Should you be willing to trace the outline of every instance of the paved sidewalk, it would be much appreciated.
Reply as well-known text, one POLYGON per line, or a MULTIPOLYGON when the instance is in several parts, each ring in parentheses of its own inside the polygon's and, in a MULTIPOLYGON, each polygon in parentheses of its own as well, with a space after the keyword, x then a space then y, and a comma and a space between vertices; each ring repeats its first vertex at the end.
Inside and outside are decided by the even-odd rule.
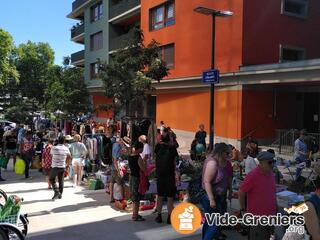
MULTIPOLYGON (((22 213, 28 213, 30 221, 28 239, 33 240, 56 240, 60 239, 69 240, 84 240, 121 239, 140 240, 144 239, 161 240, 181 239, 182 240, 201 239, 201 232, 199 229, 194 235, 188 236, 180 235, 175 232, 170 225, 164 224, 158 224, 154 222, 155 215, 148 211, 142 213, 148 221, 142 222, 132 222, 130 214, 118 210, 109 205, 109 198, 103 190, 93 191, 86 190, 85 188, 72 188, 71 182, 65 181, 65 189, 62 200, 50 200, 53 195, 52 190, 48 190, 43 176, 36 170, 31 171, 32 180, 24 180, 21 175, 16 175, 11 171, 3 172, 3 176, 8 181, 1 183, 0 188, 10 194, 16 194, 24 198, 22 213)), ((228 239, 242 239, 235 231, 227 231, 228 239)))

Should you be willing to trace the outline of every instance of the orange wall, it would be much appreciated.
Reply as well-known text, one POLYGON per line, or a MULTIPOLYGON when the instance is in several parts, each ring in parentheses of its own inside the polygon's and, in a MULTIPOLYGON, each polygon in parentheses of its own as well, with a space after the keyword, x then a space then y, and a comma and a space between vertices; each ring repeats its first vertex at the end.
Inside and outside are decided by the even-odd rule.
POLYGON ((141 27, 144 32, 146 44, 154 39, 161 44, 165 45, 171 43, 175 43, 175 68, 170 71, 169 78, 196 76, 200 75, 202 71, 211 68, 211 46, 212 36, 211 17, 194 12, 193 9, 199 6, 203 6, 223 10, 229 10, 234 12, 234 16, 227 18, 217 18, 216 23, 216 66, 222 72, 237 71, 242 60, 242 1, 236 0, 223 0, 219 1, 205 0, 175 0, 175 24, 156 31, 149 32, 149 9, 166 1, 164 0, 141 0, 141 27))
POLYGON ((214 124, 215 126, 215 135, 226 138, 239 139, 241 138, 241 125, 242 123, 241 118, 242 114, 241 110, 242 104, 242 90, 227 90, 223 91, 215 91, 215 120, 214 124))
MULTIPOLYGON (((275 137, 275 129, 289 129, 295 127, 296 116, 295 101, 295 94, 278 92, 277 94, 276 117, 273 118, 274 96, 272 91, 256 90, 224 90, 224 91, 215 91, 215 135, 225 138, 241 139, 254 129, 258 130, 251 135, 255 138, 266 139, 275 137)), ((157 124, 162 120, 169 126, 176 129, 195 132, 198 128, 199 123, 204 123, 208 133, 209 131, 209 92, 185 92, 181 93, 159 93, 157 96, 157 124)))
MULTIPOLYGON (((162 93, 157 95, 157 124, 162 120, 169 126, 176 129, 188 131, 197 131, 199 123, 205 123, 206 131, 209 132, 209 113, 210 102, 209 98, 210 96, 209 92, 200 92, 196 93, 188 92, 182 93, 162 93)), ((241 100, 242 96, 241 91, 215 91, 215 134, 221 137, 237 139, 241 137, 241 100)))
POLYGON ((320 40, 320 2, 317 0, 309 0, 309 15, 307 19, 302 19, 285 15, 281 15, 281 0, 246 0, 244 3, 244 22, 243 33, 244 37, 243 42, 243 64, 246 65, 256 64, 277 63, 279 60, 279 44, 290 45, 298 47, 306 48, 306 58, 320 58, 320 52, 319 44, 320 40))
POLYGON ((188 131, 197 131, 200 123, 204 123, 208 133, 209 127, 209 92, 201 92, 197 93, 187 92, 181 93, 165 93, 157 94, 157 111, 156 116, 158 125, 162 119, 167 126, 176 129, 188 131))
MULTIPOLYGON (((93 107, 95 108, 99 106, 99 105, 108 104, 112 103, 112 100, 102 95, 92 95, 93 107)), ((113 112, 110 110, 106 111, 103 111, 99 110, 101 111, 96 111, 94 114, 95 117, 102 118, 109 118, 113 117, 113 112)))

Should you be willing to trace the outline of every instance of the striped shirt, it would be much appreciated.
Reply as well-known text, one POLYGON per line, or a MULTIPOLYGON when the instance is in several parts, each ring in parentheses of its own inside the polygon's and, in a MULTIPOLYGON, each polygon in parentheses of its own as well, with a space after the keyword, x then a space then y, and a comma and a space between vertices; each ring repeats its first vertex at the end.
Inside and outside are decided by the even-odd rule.
POLYGON ((68 155, 71 155, 69 148, 67 146, 59 144, 60 145, 54 146, 53 146, 51 150, 52 160, 52 168, 65 168, 66 166, 66 160, 68 155))

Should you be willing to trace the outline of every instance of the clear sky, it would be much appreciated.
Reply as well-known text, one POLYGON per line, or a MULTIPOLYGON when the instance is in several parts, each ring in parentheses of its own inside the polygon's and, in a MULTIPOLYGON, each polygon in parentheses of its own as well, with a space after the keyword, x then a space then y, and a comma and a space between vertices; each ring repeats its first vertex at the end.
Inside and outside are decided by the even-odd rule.
POLYGON ((84 48, 84 46, 70 41, 70 29, 77 21, 65 17, 71 10, 73 0, 0 0, 0 27, 10 33, 14 39, 16 45, 27 42, 29 40, 36 42, 48 42, 55 52, 55 63, 61 65, 62 63, 63 56, 67 56, 84 48))

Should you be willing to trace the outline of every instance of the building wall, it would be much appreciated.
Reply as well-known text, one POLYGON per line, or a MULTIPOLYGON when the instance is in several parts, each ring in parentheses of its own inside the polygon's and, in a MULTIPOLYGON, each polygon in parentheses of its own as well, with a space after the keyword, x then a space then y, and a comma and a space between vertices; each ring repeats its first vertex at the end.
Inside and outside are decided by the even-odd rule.
POLYGON ((88 86, 102 86, 102 82, 99 80, 91 80, 90 73, 90 64, 96 62, 99 57, 101 61, 108 61, 109 37, 108 10, 108 0, 103 0, 103 14, 102 19, 95 22, 91 23, 90 18, 90 7, 99 1, 95 1, 85 9, 85 66, 85 81, 88 86), (99 50, 95 51, 90 51, 90 36, 95 33, 100 32, 98 31, 103 31, 103 48, 99 50))
MULTIPOLYGON (((203 92, 189 92, 163 93, 157 94, 157 124, 162 120, 171 128, 196 132, 200 123, 204 123, 206 131, 209 133, 210 106, 210 95, 209 90, 203 92)), ((215 116, 214 120, 215 130, 215 135, 220 137, 236 139, 241 138, 241 114, 242 94, 241 89, 227 88, 215 92, 215 116)))
POLYGON ((244 1, 243 38, 243 65, 262 64, 275 63, 279 62, 279 45, 281 44, 299 47, 306 48, 306 57, 309 59, 320 57, 320 50, 319 46, 320 38, 320 15, 320 2, 317 0, 309 0, 309 14, 307 19, 303 19, 295 17, 283 15, 281 13, 281 0, 248 0, 244 1))
POLYGON ((241 112, 242 106, 242 98, 243 98, 241 85, 237 87, 231 87, 219 90, 215 92, 215 116, 214 123, 215 135, 224 138, 241 139, 242 135, 242 110, 241 112))
POLYGON ((175 0, 175 24, 155 31, 149 31, 149 9, 167 1, 161 0, 141 0, 141 27, 144 32, 146 44, 153 39, 163 45, 175 43, 175 68, 170 71, 169 78, 187 77, 200 75, 202 71, 211 68, 211 48, 212 36, 211 17, 194 12, 194 9, 199 6, 204 6, 222 10, 229 10, 234 12, 234 16, 227 18, 217 18, 216 23, 216 66, 222 72, 226 72, 237 71, 242 60, 242 1, 230 0, 219 1, 203 0, 175 0))
POLYGON ((158 125, 162 119, 168 127, 169 126, 174 129, 178 129, 188 131, 197 131, 198 127, 200 123, 204 123, 206 128, 207 133, 209 130, 209 91, 204 92, 188 92, 166 93, 161 93, 157 94, 156 119, 158 125))
POLYGON ((261 86, 253 90, 244 90, 242 93, 242 138, 248 134, 253 131, 252 136, 258 139, 271 139, 275 137, 275 129, 289 129, 295 126, 295 118, 296 120, 295 111, 296 106, 295 101, 295 93, 289 92, 283 92, 277 93, 276 106, 275 103, 275 98, 273 90, 264 90, 261 86))
MULTIPOLYGON (((102 95, 101 95, 96 94, 92 95, 93 108, 96 109, 100 106, 98 105, 103 105, 112 103, 112 100, 102 95)), ((100 110, 96 110, 93 115, 97 118, 112 118, 113 116, 113 112, 110 110, 106 111, 100 110)))

